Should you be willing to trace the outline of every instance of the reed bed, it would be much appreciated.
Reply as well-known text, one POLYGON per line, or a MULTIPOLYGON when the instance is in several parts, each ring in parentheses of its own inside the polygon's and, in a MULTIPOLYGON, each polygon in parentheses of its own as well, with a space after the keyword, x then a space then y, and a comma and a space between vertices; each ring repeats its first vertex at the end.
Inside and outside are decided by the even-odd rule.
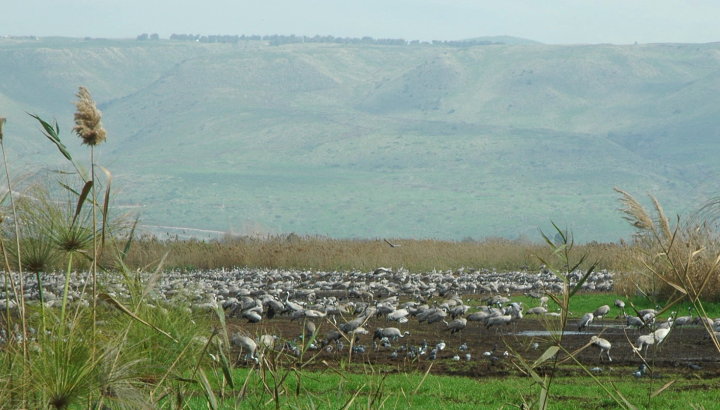
POLYGON ((616 188, 623 206, 621 210, 625 219, 636 228, 631 255, 636 262, 634 269, 619 283, 619 290, 627 293, 634 291, 645 293, 652 297, 668 300, 681 296, 694 300, 720 301, 720 237, 714 225, 700 213, 684 218, 669 219, 656 197, 650 196, 652 207, 645 207, 632 194, 616 188))
MULTIPOLYGON (((538 271, 543 267, 540 259, 548 260, 552 251, 545 244, 497 238, 478 241, 457 241, 401 239, 387 239, 396 247, 392 247, 383 239, 341 239, 292 235, 257 238, 244 237, 210 241, 188 240, 162 240, 151 237, 139 238, 127 258, 128 265, 139 267, 151 264, 166 254, 165 267, 172 269, 212 269, 238 267, 327 271, 351 270, 368 271, 381 267, 394 269, 403 267, 413 272, 480 269, 503 271, 523 270, 538 271)), ((626 270, 631 268, 633 252, 627 244, 599 243, 577 245, 578 251, 588 255, 588 260, 596 261, 599 269, 626 270)))

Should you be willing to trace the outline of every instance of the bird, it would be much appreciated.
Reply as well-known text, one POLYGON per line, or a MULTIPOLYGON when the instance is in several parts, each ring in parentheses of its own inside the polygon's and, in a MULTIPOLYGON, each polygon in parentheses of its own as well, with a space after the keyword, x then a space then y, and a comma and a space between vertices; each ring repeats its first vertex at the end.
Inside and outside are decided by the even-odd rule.
POLYGON ((599 307, 593 312, 594 318, 595 319, 599 319, 599 320, 603 319, 604 316, 608 314, 610 310, 610 306, 608 305, 604 305, 599 307))
POLYGON ((289 290, 286 293, 286 299, 284 304, 285 308, 284 307, 284 312, 288 312, 299 311, 303 310, 302 306, 294 302, 289 300, 290 294, 289 290))
POLYGON ((234 346, 239 347, 246 352, 245 357, 246 359, 250 358, 254 360, 256 364, 259 363, 259 360, 256 356, 257 345, 255 341, 251 338, 247 336, 242 335, 236 332, 233 335, 231 339, 231 344, 234 346))
POLYGON ((627 328, 628 327, 633 327, 637 329, 644 327, 646 325, 644 321, 640 318, 636 316, 633 316, 625 315, 627 328))
POLYGON ((406 309, 397 309, 387 315, 387 319, 391 321, 396 321, 400 322, 404 319, 409 315, 409 311, 406 309))
POLYGON ((393 327, 387 328, 376 328, 374 333, 373 340, 377 339, 381 339, 386 336, 388 339, 396 340, 410 334, 408 331, 402 332, 397 328, 393 327))
POLYGON ((692 323, 694 319, 691 311, 692 307, 688 309, 691 314, 686 316, 676 317, 674 321, 674 326, 679 327, 688 325, 692 324, 692 323))
POLYGON ((454 320, 450 322, 447 322, 443 321, 446 325, 451 334, 453 334, 461 331, 466 327, 467 323, 467 319, 463 318, 459 318, 454 320))
POLYGON ((591 324, 594 318, 594 314, 592 313, 586 313, 580 320, 578 323, 578 331, 582 331, 583 330, 591 324))
POLYGON ((306 321, 304 326, 304 330, 303 334, 304 338, 310 338, 315 334, 316 330, 316 326, 314 322, 310 321, 306 321))
POLYGON ((400 247, 401 246, 400 244, 396 244, 392 243, 386 239, 384 239, 385 244, 386 243, 392 248, 400 247))
POLYGON ((361 326, 362 326, 364 322, 365 324, 366 318, 362 316, 359 317, 354 319, 340 325, 339 328, 342 332, 349 333, 361 326))
POLYGON ((641 364, 638 370, 634 371, 633 374, 636 378, 638 378, 642 377, 646 374, 647 368, 644 364, 641 364))
POLYGON ((610 355, 611 343, 607 339, 601 338, 597 336, 591 336, 590 343, 600 349, 600 360, 602 360, 602 353, 605 352, 608 358, 608 361, 613 361, 610 355))
POLYGON ((513 321, 513 317, 510 315, 502 315, 500 316, 494 316, 490 317, 485 321, 485 325, 487 329, 495 325, 508 325, 513 321))
POLYGON ((620 299, 616 299, 614 303, 614 305, 622 310, 624 316, 625 312, 625 303, 624 301, 620 299))
POLYGON ((648 348, 651 345, 658 345, 663 342, 669 333, 671 329, 669 328, 660 328, 649 334, 639 336, 636 342, 637 346, 638 347, 632 346, 634 351, 639 352, 644 348, 646 353, 648 348))
POLYGON ((532 314, 543 315, 543 314, 547 313, 547 308, 546 308, 542 306, 538 306, 536 307, 531 308, 525 313, 528 314, 532 314))
POLYGON ((274 335, 265 334, 261 336, 258 340, 260 347, 266 349, 270 349, 272 350, 276 341, 278 340, 278 336, 274 335))
POLYGON ((631 346, 635 352, 640 352, 644 349, 647 353, 647 348, 651 345, 655 344, 655 339, 653 333, 639 336, 636 341, 637 346, 631 346))
POLYGON ((491 314, 485 311, 477 311, 467 316, 467 320, 472 321, 485 321, 490 315, 491 314))
POLYGON ((248 323, 257 323, 261 321, 262 320, 262 316, 254 309, 250 309, 243 312, 242 313, 242 317, 246 318, 248 321, 248 323))

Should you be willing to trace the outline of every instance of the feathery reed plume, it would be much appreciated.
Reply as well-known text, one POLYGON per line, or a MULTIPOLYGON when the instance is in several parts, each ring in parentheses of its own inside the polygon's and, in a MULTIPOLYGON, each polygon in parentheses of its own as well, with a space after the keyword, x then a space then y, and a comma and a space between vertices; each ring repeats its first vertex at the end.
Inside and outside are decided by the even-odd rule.
POLYGON ((661 229, 665 240, 669 241, 672 237, 672 233, 670 229, 669 221, 665 214, 663 209, 656 197, 649 195, 655 207, 657 214, 657 223, 661 229))
POLYGON ((635 227, 642 230, 652 230, 654 226, 652 219, 641 204, 633 197, 628 193, 616 187, 615 186, 614 190, 622 195, 621 201, 625 207, 619 210, 625 214, 624 219, 628 220, 635 227))
POLYGON ((106 138, 106 130, 102 127, 101 118, 102 114, 97 108, 92 96, 86 88, 81 86, 77 94, 78 100, 76 103, 77 110, 74 116, 76 126, 72 130, 83 139, 83 143, 92 146, 102 143, 106 138))
POLYGON ((3 126, 6 121, 6 118, 4 117, 0 117, 0 140, 4 139, 3 138, 3 126))

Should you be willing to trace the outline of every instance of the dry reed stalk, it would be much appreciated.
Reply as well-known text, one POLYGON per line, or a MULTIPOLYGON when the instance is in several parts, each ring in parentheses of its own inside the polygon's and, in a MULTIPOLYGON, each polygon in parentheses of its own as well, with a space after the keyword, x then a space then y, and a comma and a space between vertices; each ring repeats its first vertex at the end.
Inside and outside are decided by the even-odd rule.
POLYGON ((668 219, 665 214, 663 209, 656 197, 650 194, 650 197, 656 210, 658 216, 657 220, 657 224, 660 226, 663 236, 666 241, 670 241, 673 235, 672 235, 668 219))
POLYGON ((93 236, 93 256, 91 264, 92 276, 92 309, 93 335, 96 335, 97 293, 97 265, 99 252, 97 241, 97 204, 96 185, 94 155, 94 149, 96 145, 106 140, 106 131, 102 126, 101 117, 101 113, 97 108, 95 103, 90 93, 86 88, 81 86, 77 94, 78 100, 76 103, 76 112, 74 116, 76 126, 72 130, 83 139, 83 144, 89 145, 91 149, 90 154, 90 161, 92 188, 92 214, 93 236))
POLYGON ((17 300, 22 328, 23 340, 23 357, 27 359, 27 344, 25 336, 27 335, 27 322, 25 304, 23 273, 21 253, 20 234, 20 229, 18 219, 17 207, 14 199, 6 152, 4 146, 4 140, 2 137, 2 127, 7 120, 3 117, 0 121, 0 147, 2 153, 5 175, 7 179, 7 187, 13 215, 13 221, 15 233, 15 241, 16 248, 19 289, 19 294, 20 300, 17 300))
POLYGON ((648 214, 645 209, 635 198, 625 191, 615 187, 614 190, 622 195, 621 202, 625 207, 619 210, 624 214, 624 219, 628 220, 632 225, 641 230, 653 230, 654 225, 652 219, 648 214))
POLYGON ((94 146, 106 140, 106 132, 102 125, 101 118, 101 113, 97 108, 92 96, 86 88, 81 86, 77 94, 78 100, 76 103, 77 110, 74 116, 76 126, 72 129, 82 138, 83 144, 94 146))

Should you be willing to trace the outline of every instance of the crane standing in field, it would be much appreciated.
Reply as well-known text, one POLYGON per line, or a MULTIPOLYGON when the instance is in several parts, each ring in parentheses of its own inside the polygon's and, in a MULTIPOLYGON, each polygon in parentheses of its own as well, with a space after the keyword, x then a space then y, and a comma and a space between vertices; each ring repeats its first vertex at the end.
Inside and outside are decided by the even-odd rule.
POLYGON ((246 359, 250 358, 255 361, 256 364, 260 362, 256 355, 257 345, 255 341, 251 338, 247 336, 242 335, 239 333, 234 333, 231 339, 231 344, 234 346, 239 347, 246 353, 245 356, 246 359))
POLYGON ((604 305, 599 307, 593 312, 593 318, 596 319, 601 320, 608 314, 610 310, 610 306, 608 305, 604 305))
POLYGON ((622 310, 622 312, 623 318, 626 314, 625 309, 625 303, 624 301, 620 299, 616 299, 614 303, 615 306, 622 310))
POLYGON ((592 344, 600 349, 600 359, 602 362, 602 353, 605 352, 608 358, 608 361, 612 362, 612 359, 610 355, 611 343, 607 340, 603 338, 596 336, 592 336, 590 340, 592 344))
POLYGON ((578 323, 578 331, 582 331, 589 326, 592 322, 594 318, 594 315, 591 311, 590 313, 586 313, 580 320, 578 323))

